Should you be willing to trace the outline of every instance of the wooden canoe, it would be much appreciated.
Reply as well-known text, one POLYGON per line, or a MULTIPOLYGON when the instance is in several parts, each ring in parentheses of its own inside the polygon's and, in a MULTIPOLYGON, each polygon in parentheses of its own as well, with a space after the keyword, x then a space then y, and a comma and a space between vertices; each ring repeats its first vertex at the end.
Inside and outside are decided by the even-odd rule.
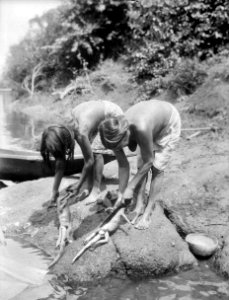
MULTIPOLYGON (((38 151, 22 150, 16 150, 0 149, 0 179, 5 180, 20 181, 36 179, 43 177, 54 176, 54 159, 51 160, 51 168, 47 167, 44 163, 40 154, 38 151)), ((67 162, 67 166, 65 171, 65 175, 70 175, 75 174, 81 172, 84 164, 84 160, 82 154, 74 154, 74 160, 67 162)), ((107 163, 115 159, 115 156, 104 153, 104 162, 107 163)))

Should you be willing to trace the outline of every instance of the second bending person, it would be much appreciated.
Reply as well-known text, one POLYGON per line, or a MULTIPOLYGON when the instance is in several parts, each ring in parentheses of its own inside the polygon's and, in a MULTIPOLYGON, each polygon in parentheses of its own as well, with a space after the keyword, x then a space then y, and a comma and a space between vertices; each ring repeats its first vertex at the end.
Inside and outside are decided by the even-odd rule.
POLYGON ((135 217, 132 221, 136 228, 141 229, 145 229, 149 227, 150 221, 150 216, 159 193, 160 189, 163 172, 167 165, 171 157, 171 153, 179 139, 181 127, 181 122, 179 114, 176 108, 171 104, 167 102, 158 100, 151 100, 140 102, 132 106, 125 112, 125 116, 121 116, 104 120, 100 125, 99 129, 101 135, 101 139, 105 147, 114 151, 119 165, 119 183, 120 195, 116 207, 122 202, 129 202, 133 197, 135 191, 137 191, 137 201, 135 209, 135 217), (128 146, 131 151, 135 151, 138 145, 140 152, 138 156, 138 172, 129 183, 129 164, 123 148, 128 146), (151 169, 152 175, 149 196, 146 205, 144 197, 147 175, 151 169))
POLYGON ((49 127, 43 132, 41 142, 41 153, 45 161, 48 162, 51 154, 55 159, 55 174, 51 200, 50 206, 55 205, 59 194, 58 190, 63 176, 66 165, 66 160, 73 158, 74 150, 74 140, 78 143, 82 151, 84 158, 84 166, 79 181, 71 189, 75 194, 79 194, 80 190, 86 181, 86 188, 81 192, 83 198, 87 197, 87 203, 92 203, 96 201, 100 193, 100 188, 103 171, 104 161, 102 153, 105 149, 100 139, 98 132, 98 126, 105 118, 121 116, 123 113, 122 109, 117 105, 109 101, 93 100, 91 101, 83 102, 75 107, 72 112, 72 119, 69 127, 61 125, 54 125, 49 127))

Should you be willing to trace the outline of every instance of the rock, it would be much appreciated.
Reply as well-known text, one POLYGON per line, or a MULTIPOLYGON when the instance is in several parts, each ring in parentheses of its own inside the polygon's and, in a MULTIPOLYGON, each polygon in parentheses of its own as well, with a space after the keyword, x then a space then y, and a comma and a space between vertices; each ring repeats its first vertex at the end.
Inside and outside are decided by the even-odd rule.
MULTIPOLYGON (((81 283, 95 281, 112 273, 123 275, 124 272, 127 276, 140 278, 143 277, 158 276, 185 268, 189 268, 196 264, 196 260, 190 252, 186 243, 182 240, 169 220, 165 216, 162 210, 158 204, 152 216, 152 222, 149 229, 142 231, 136 229, 128 224, 121 225, 119 229, 112 235, 108 244, 97 247, 94 251, 87 250, 72 266, 71 262, 73 258, 83 245, 83 240, 90 230, 86 232, 79 230, 78 235, 81 237, 66 248, 66 253, 53 270, 59 276, 67 273, 70 279, 81 283)), ((99 222, 97 215, 90 215, 94 220, 88 223, 94 222, 94 229, 99 222)), ((76 210, 83 209, 83 204, 76 210)), ((83 222, 80 227, 86 227, 88 225, 82 226, 83 222)))
POLYGON ((222 235, 223 241, 221 242, 221 246, 214 256, 212 260, 214 266, 218 272, 226 278, 229 278, 229 259, 228 261, 229 253, 229 230, 226 230, 226 231, 223 236, 222 235))
POLYGON ((54 271, 59 276, 67 274, 70 280, 79 283, 96 281, 109 275, 113 267, 117 262, 118 258, 118 254, 111 239, 108 244, 103 245, 93 250, 88 250, 72 265, 72 259, 76 254, 83 246, 83 241, 85 237, 83 237, 74 242, 66 248, 65 254, 58 264, 55 266, 54 271))
MULTIPOLYGON (((152 215, 152 222, 149 229, 143 231, 128 227, 129 228, 127 233, 120 231, 114 235, 114 241, 121 259, 126 268, 128 275, 135 277, 163 275, 163 274, 182 268, 190 267, 197 262, 196 260, 190 252, 186 243, 181 238, 176 231, 175 228, 165 216, 161 208, 158 204, 152 215)), ((128 226, 126 224, 124 228, 128 226)))
MULTIPOLYGON (((96 205, 87 206, 83 201, 70 206, 72 216, 74 233, 73 234, 75 240, 66 247, 64 254, 57 264, 53 267, 53 272, 58 275, 68 276, 69 280, 80 283, 89 282, 94 282, 111 274, 115 274, 141 278, 147 276, 158 276, 184 268, 191 267, 196 261, 194 257, 189 251, 188 247, 177 232, 174 225, 166 218, 160 205, 157 205, 152 215, 152 222, 149 229, 141 231, 128 224, 123 224, 111 237, 108 244, 102 245, 91 251, 87 250, 74 264, 71 263, 73 258, 83 245, 83 241, 89 233, 95 230, 108 214, 104 213, 97 213, 99 207, 96 205)), ((48 210, 44 205, 46 203, 52 187, 53 178, 47 178, 18 184, 0 191, 0 206, 5 208, 5 214, 2 215, 2 219, 6 227, 19 222, 26 233, 26 238, 53 257, 58 253, 55 249, 55 245, 58 235, 58 221, 56 209, 52 209, 48 210), (29 221, 33 233, 36 228, 40 229, 34 234, 30 234, 27 228, 24 228, 29 221)), ((65 187, 74 181, 64 178, 61 188, 65 187)), ((16 227, 14 233, 18 232, 16 227)))
MULTIPOLYGON (((14 224, 15 222, 19 222, 23 225, 28 222, 34 223, 41 226, 46 223, 44 219, 47 217, 47 224, 51 221, 49 214, 44 213, 48 210, 44 205, 49 199, 51 195, 53 179, 52 176, 48 178, 43 178, 38 180, 28 181, 13 185, 3 189, 0 192, 1 221, 5 225, 14 224), (41 224, 38 224, 40 220, 41 224)), ((72 179, 64 178, 61 184, 61 189, 65 187, 74 182, 72 179)), ((53 211, 50 211, 50 214, 53 214, 53 211)))

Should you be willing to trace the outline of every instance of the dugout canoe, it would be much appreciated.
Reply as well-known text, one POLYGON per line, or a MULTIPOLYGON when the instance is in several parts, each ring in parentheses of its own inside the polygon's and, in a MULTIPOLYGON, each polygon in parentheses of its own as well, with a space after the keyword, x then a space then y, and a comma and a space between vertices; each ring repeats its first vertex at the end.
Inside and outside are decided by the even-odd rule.
MULTIPOLYGON (((39 152, 38 151, 24 150, 18 150, 0 149, 0 179, 4 180, 21 181, 36 179, 43 177, 54 176, 54 159, 51 160, 51 168, 45 165, 39 152)), ((84 164, 84 160, 82 154, 74 154, 74 160, 67 162, 67 166, 65 171, 65 175, 71 175, 76 174, 81 172, 84 164)), ((104 162, 107 163, 115 159, 114 155, 103 153, 104 158, 104 162)))

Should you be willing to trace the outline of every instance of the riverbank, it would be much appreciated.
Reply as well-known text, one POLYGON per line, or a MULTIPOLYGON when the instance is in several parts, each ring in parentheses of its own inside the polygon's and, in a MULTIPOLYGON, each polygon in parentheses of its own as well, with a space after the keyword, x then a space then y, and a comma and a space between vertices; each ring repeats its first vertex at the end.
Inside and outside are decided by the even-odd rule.
MULTIPOLYGON (((192 128, 197 130, 183 131, 179 145, 174 153, 173 158, 164 176, 164 187, 161 192, 161 199, 173 212, 173 218, 166 217, 163 211, 159 206, 154 212, 151 228, 147 231, 139 231, 126 224, 120 227, 125 231, 118 230, 111 238, 111 242, 98 248, 92 252, 86 252, 82 258, 75 265, 71 265, 71 260, 82 245, 82 239, 105 218, 105 214, 97 214, 98 206, 87 207, 83 202, 71 206, 75 237, 75 241, 67 247, 63 257, 53 270, 59 276, 67 275, 70 281, 95 281, 110 274, 116 274, 135 277, 156 276, 176 271, 180 268, 193 266, 196 262, 182 238, 188 233, 197 231, 205 232, 218 238, 221 246, 211 260, 211 264, 217 271, 225 276, 229 276, 229 267, 227 256, 229 250, 228 235, 228 148, 228 107, 229 91, 227 83, 217 80, 210 85, 205 85, 189 98, 180 98, 176 105, 181 114, 183 128, 192 128), (198 130, 204 127, 210 127, 206 130, 198 130), (144 244, 144 252, 140 252, 144 244)), ((47 211, 43 206, 49 199, 53 177, 19 184, 0 190, 0 205, 2 209, 2 216, 1 221, 6 228, 6 235, 21 235, 45 251, 52 256, 56 255, 55 244, 58 234, 56 210, 47 211)), ((117 164, 114 162, 106 166, 103 187, 109 189, 117 188, 117 164)), ((61 101, 51 101, 47 106, 46 113, 52 111, 53 120, 65 109, 68 113, 74 103, 73 99, 67 98, 69 110, 61 101), (51 109, 55 105, 55 110, 51 109)), ((41 102, 38 107, 36 102, 28 104, 28 99, 22 107, 24 112, 33 116, 42 116, 46 106, 41 102)), ((64 178, 61 189, 65 187, 78 178, 64 178)), ((121 100, 125 98, 119 88, 117 93, 121 100)), ((90 99, 93 95, 89 94, 79 99, 90 99)), ((106 94, 112 98, 115 89, 106 94)), ((130 85, 126 90, 130 98, 130 85)))
MULTIPOLYGON (((164 187, 161 192, 161 198, 175 213, 178 223, 173 225, 165 216, 162 210, 158 207, 154 212, 150 229, 142 232, 132 228, 128 225, 122 225, 122 231, 118 230, 111 239, 112 243, 99 247, 94 251, 85 253, 81 259, 72 266, 71 261, 76 253, 82 246, 82 241, 89 232, 95 228, 105 217, 104 213, 96 214, 98 205, 87 206, 82 202, 71 206, 75 241, 67 247, 64 255, 53 271, 60 276, 67 275, 70 281, 93 281, 113 273, 126 275, 134 277, 140 277, 160 275, 185 267, 189 267, 195 263, 195 259, 189 251, 187 246, 175 229, 180 226, 185 234, 198 231, 205 232, 218 238, 222 247, 212 259, 212 264, 226 276, 229 271, 226 267, 226 256, 223 252, 228 251, 226 242, 228 226, 228 205, 227 201, 228 189, 228 160, 227 156, 228 146, 227 139, 228 133, 223 127, 216 131, 204 131, 198 136, 188 139, 190 132, 183 131, 179 145, 167 170, 164 177, 164 187), (144 252, 139 256, 144 243, 144 252)), ((53 178, 47 178, 18 184, 1 190, 0 195, 0 205, 2 209, 2 222, 6 228, 6 235, 21 235, 53 257, 57 254, 55 247, 58 231, 57 215, 55 210, 48 211, 44 206, 50 196, 53 178)), ((209 119, 188 114, 186 110, 187 105, 183 102, 177 105, 181 113, 184 127, 206 127, 209 119)), ((103 188, 110 189, 118 188, 117 162, 112 162, 105 167, 103 188)), ((61 190, 73 182, 78 178, 65 178, 62 183, 61 190)), ((135 163, 132 157, 133 174, 135 163)))

